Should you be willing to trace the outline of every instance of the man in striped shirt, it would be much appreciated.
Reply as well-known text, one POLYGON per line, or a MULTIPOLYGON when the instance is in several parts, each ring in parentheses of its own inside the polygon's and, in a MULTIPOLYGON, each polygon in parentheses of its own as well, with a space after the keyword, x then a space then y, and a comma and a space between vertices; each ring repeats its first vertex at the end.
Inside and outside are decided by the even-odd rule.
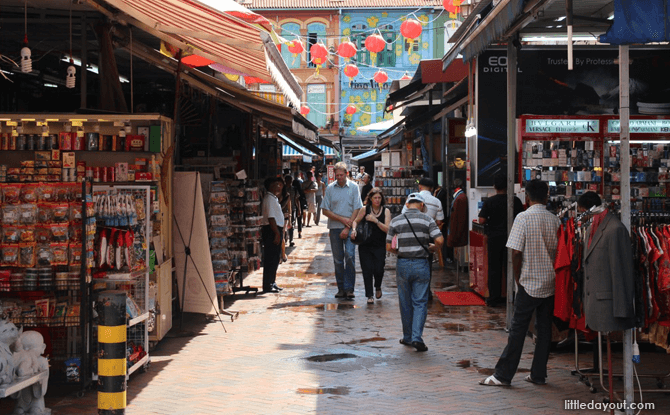
POLYGON ((529 207, 525 212, 519 213, 515 220, 506 246, 512 250, 514 276, 519 288, 515 300, 515 308, 507 344, 496 366, 494 374, 479 383, 488 386, 509 386, 516 372, 519 364, 527 331, 534 311, 536 312, 536 323, 537 339, 530 373, 524 380, 539 385, 546 385, 547 363, 550 350, 552 317, 554 306, 555 278, 554 262, 558 243, 557 233, 560 223, 558 218, 546 210, 548 191, 547 183, 539 180, 532 180, 526 184, 526 194, 529 200, 529 207))
POLYGON ((435 221, 429 216, 423 213, 424 205, 424 197, 418 193, 413 193, 408 196, 406 204, 407 209, 405 213, 398 216, 391 221, 389 230, 387 234, 386 247, 387 251, 397 254, 396 276, 398 289, 400 311, 403 330, 403 337, 399 343, 408 346, 412 346, 419 352, 427 351, 427 347, 423 341, 422 335, 427 313, 427 307, 430 279, 430 271, 429 254, 441 248, 444 239, 435 221), (394 235, 397 240, 397 247, 393 242, 394 235), (435 243, 430 243, 431 237, 435 243))

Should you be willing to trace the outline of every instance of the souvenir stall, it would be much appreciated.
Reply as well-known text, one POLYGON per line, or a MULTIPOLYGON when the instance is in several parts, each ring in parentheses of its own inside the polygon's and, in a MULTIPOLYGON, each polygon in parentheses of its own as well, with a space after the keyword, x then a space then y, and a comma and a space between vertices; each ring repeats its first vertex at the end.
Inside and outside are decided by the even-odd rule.
POLYGON ((3 267, 0 273, 2 311, 19 324, 36 327, 43 333, 51 359, 52 379, 61 379, 67 382, 85 382, 95 376, 96 359, 86 352, 96 348, 91 313, 95 303, 95 291, 113 288, 127 291, 129 300, 127 306, 128 336, 135 346, 127 353, 129 374, 148 363, 148 341, 159 341, 171 326, 172 290, 171 186, 172 174, 171 121, 159 115, 0 114, 0 185, 2 193, 3 219, 17 222, 3 227, 3 267))

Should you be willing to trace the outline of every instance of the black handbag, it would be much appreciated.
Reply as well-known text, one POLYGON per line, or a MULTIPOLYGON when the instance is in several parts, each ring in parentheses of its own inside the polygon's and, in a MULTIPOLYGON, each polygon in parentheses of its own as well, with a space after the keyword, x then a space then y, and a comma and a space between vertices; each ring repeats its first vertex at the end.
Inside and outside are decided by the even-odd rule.
POLYGON ((356 228, 356 237, 352 241, 354 244, 363 246, 371 243, 373 230, 372 226, 376 226, 373 224, 364 219, 364 220, 360 222, 356 228))

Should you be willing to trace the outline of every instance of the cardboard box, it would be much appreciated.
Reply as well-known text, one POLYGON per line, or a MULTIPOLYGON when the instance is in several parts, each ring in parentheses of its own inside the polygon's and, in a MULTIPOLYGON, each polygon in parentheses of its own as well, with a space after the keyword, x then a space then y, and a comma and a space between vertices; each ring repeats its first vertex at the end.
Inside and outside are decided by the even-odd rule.
POLYGON ((139 136, 140 135, 144 136, 144 150, 142 151, 149 151, 150 126, 145 126, 143 127, 138 127, 137 131, 139 136))
POLYGON ((123 182, 129 181, 128 178, 128 174, 129 170, 128 163, 122 162, 117 162, 115 166, 116 172, 116 181, 123 182))
POLYGON ((61 151, 59 150, 51 150, 51 160, 61 160, 61 151))
POLYGON ((126 143, 125 147, 126 151, 142 152, 144 149, 145 137, 142 135, 126 135, 126 143))
POLYGON ((64 152, 62 153, 63 163, 63 168, 74 168, 76 167, 75 154, 74 152, 64 152))
POLYGON ((152 181, 152 174, 148 172, 136 172, 135 175, 135 181, 139 181, 148 182, 152 181))

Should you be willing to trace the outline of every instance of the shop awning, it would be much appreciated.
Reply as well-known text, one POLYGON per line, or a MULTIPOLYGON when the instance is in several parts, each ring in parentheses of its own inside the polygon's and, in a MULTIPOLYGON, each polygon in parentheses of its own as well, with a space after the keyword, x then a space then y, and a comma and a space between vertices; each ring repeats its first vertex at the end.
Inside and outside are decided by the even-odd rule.
POLYGON ((317 147, 320 148, 323 152, 324 157, 335 157, 336 155, 335 149, 326 145, 321 144, 317 144, 317 147))
POLYGON ((605 35, 600 35, 599 42, 618 45, 647 43, 652 42, 665 42, 670 41, 670 3, 666 0, 625 1, 619 0, 614 0, 614 21, 612 26, 605 35))
POLYGON ((278 130, 277 135, 278 137, 287 144, 299 151, 303 154, 313 156, 323 156, 324 154, 323 150, 316 145, 311 143, 304 139, 294 134, 290 133, 286 131, 280 132, 278 130))
MULTIPOLYGON (((228 80, 224 77, 214 77, 195 68, 189 68, 182 65, 181 72, 181 77, 193 87, 203 91, 242 111, 253 114, 278 129, 288 130, 311 141, 318 141, 318 128, 301 115, 298 111, 286 106, 258 97, 238 84, 228 80)), ((178 63, 175 59, 162 55, 156 50, 146 45, 135 42, 133 48, 134 55, 167 71, 173 73, 177 73, 178 63)), ((124 47, 128 50, 128 44, 124 47)))
POLYGON ((353 159, 351 160, 355 160, 359 162, 365 161, 378 155, 378 154, 382 152, 382 150, 378 149, 374 149, 360 154, 351 158, 353 159))
POLYGON ((316 156, 315 155, 304 148, 295 145, 300 148, 295 148, 287 142, 287 143, 283 145, 283 151, 282 155, 285 157, 302 157, 303 155, 314 156, 316 156))
MULTIPOLYGON (((296 108, 300 107, 301 88, 287 67, 273 39, 277 39, 268 20, 231 0, 102 0, 125 14, 121 16, 105 10, 113 19, 127 22, 186 52, 201 56, 240 73, 273 82, 296 108)), ((105 9, 93 0, 86 1, 99 10, 105 9)))

